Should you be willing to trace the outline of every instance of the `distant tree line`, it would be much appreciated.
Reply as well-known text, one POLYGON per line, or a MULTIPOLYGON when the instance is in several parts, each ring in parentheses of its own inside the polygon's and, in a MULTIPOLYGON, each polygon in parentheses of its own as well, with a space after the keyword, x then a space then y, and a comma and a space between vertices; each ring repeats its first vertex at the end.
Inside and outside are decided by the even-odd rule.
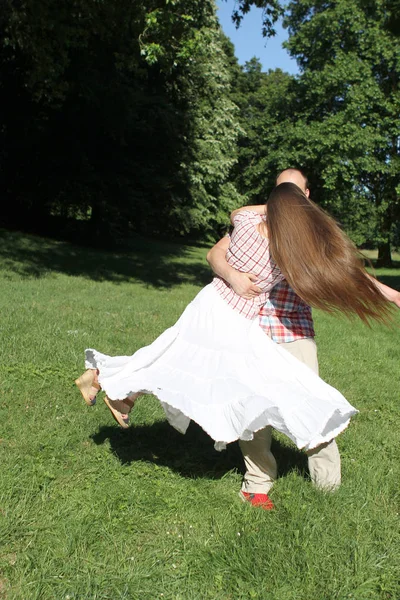
POLYGON ((304 167, 312 182, 312 196, 332 213, 359 245, 369 244, 379 248, 380 264, 391 264, 391 246, 399 244, 400 153, 400 0, 293 0, 284 6, 278 1, 238 0, 233 16, 238 25, 253 4, 264 8, 263 33, 271 36, 278 17, 289 30, 288 50, 300 66, 300 75, 292 76, 279 70, 264 73, 257 58, 239 67, 231 44, 220 29, 213 0, 75 0, 69 4, 54 0, 0 0, 0 141, 0 191, 3 201, 1 225, 44 231, 80 228, 95 243, 120 242, 135 234, 214 239, 224 232, 229 211, 241 204, 264 202, 279 170, 291 166, 304 167))

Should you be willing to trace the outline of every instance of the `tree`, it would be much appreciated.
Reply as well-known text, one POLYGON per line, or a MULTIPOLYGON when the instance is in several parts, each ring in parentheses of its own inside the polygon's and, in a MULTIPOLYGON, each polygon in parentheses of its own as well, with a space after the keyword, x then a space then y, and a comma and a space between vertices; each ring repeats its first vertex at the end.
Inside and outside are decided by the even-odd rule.
MULTIPOLYGON (((290 165, 304 167, 311 175, 313 195, 336 216, 358 244, 369 242, 378 245, 379 264, 391 264, 390 246, 393 239, 398 238, 400 161, 399 121, 400 111, 399 81, 400 55, 399 51, 400 7, 399 0, 292 0, 285 8, 284 24, 289 27, 290 36, 286 46, 301 68, 301 75, 293 80, 282 96, 280 111, 266 97, 264 117, 261 108, 258 112, 258 126, 250 126, 254 134, 246 139, 248 161, 243 163, 244 148, 239 152, 243 173, 240 190, 252 194, 262 187, 266 171, 290 165)), ((256 0, 238 3, 239 17, 234 12, 233 16, 239 23, 252 4, 269 10, 275 9, 270 28, 263 33, 271 36, 274 20, 282 11, 282 4, 256 0)))
POLYGON ((278 0, 271 0, 267 1, 263 0, 237 0, 235 3, 235 7, 232 14, 232 19, 236 24, 237 27, 239 27, 244 17, 250 10, 252 6, 262 9, 262 32, 263 36, 267 37, 275 35, 274 25, 283 14, 284 10, 282 3, 278 0))
POLYGON ((237 102, 240 108, 241 125, 244 131, 239 140, 239 160, 234 169, 235 179, 238 190, 247 196, 248 201, 255 204, 265 202, 271 189, 274 185, 276 176, 279 171, 292 165, 290 155, 290 146, 286 143, 287 130, 291 125, 292 109, 295 97, 295 78, 278 69, 264 73, 258 59, 254 58, 245 64, 241 78, 237 87, 237 102))
POLYGON ((1 189, 14 213, 14 222, 43 222, 56 216, 90 218, 92 225, 90 236, 124 238, 132 230, 144 233, 192 234, 218 231, 224 214, 234 201, 236 192, 228 180, 228 173, 236 158, 237 110, 229 97, 229 66, 224 50, 224 40, 216 19, 214 1, 180 0, 141 2, 76 0, 72 5, 61 5, 55 0, 5 0, 0 17, 0 89, 6 105, 0 128, 2 147, 0 157, 1 189))
POLYGON ((354 221, 354 215, 369 209, 369 218, 375 226, 374 238, 379 250, 378 262, 382 265, 391 265, 390 245, 393 238, 395 224, 399 217, 400 143, 399 121, 400 111, 400 91, 399 86, 400 64, 399 42, 394 7, 396 3, 383 0, 338 0, 331 2, 304 0, 293 0, 288 6, 286 20, 290 35, 287 46, 292 56, 296 58, 301 69, 301 109, 298 113, 297 128, 307 132, 307 143, 328 195, 331 206, 337 214, 354 221))

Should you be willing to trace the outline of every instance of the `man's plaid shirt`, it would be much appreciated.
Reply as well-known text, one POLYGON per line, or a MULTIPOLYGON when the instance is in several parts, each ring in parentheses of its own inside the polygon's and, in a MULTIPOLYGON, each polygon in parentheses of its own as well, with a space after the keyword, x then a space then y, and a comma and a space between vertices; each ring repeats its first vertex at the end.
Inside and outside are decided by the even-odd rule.
POLYGON ((215 277, 213 281, 214 286, 228 304, 248 318, 259 316, 259 323, 262 329, 277 343, 290 342, 308 337, 314 337, 314 332, 311 308, 300 299, 290 287, 269 254, 269 241, 260 236, 256 227, 264 218, 251 211, 243 211, 235 216, 234 223, 235 227, 230 237, 230 242, 226 257, 229 264, 240 271, 255 274, 258 278, 256 284, 264 291, 252 300, 247 300, 236 294, 228 283, 219 277, 215 277))
POLYGON ((291 342, 296 340, 315 336, 311 309, 292 289, 285 280, 276 285, 271 291, 268 299, 261 308, 259 314, 259 323, 262 329, 277 343, 284 343, 291 342))

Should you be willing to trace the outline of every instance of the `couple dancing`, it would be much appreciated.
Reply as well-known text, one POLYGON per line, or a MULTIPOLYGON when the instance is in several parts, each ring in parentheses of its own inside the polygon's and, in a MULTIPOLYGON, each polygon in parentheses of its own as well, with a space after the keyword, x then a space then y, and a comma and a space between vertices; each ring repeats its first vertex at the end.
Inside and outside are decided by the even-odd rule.
POLYGON ((76 382, 88 404, 93 404, 98 389, 105 390, 106 403, 121 426, 127 426, 129 413, 139 393, 151 393, 159 398, 169 423, 184 434, 192 418, 213 438, 217 449, 223 449, 227 443, 239 440, 247 468, 241 492, 242 499, 267 510, 274 507, 267 494, 276 476, 276 462, 270 451, 271 427, 283 433, 308 454, 311 478, 320 488, 333 489, 340 483, 340 457, 334 440, 347 426, 352 415, 357 412, 338 391, 319 378, 309 304, 325 310, 357 315, 363 320, 375 319, 385 322, 389 316, 389 301, 397 301, 396 292, 367 275, 354 247, 330 216, 309 200, 306 180, 300 171, 289 169, 280 175, 266 205, 245 207, 232 212, 232 235, 220 241, 207 255, 217 275, 187 307, 175 325, 166 330, 150 345, 129 356, 110 357, 93 349, 86 350, 86 371, 76 382), (289 305, 293 307, 292 318, 281 317, 289 305))

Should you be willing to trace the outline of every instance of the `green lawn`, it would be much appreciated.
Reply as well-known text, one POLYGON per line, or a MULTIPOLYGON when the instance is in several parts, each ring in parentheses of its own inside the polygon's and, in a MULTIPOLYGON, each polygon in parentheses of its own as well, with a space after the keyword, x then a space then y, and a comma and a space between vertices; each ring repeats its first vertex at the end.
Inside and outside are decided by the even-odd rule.
MULTIPOLYGON (((307 478, 305 458, 284 437, 275 437, 274 448, 281 474, 271 494, 277 509, 270 513, 242 504, 238 497, 241 481, 242 460, 236 443, 220 454, 214 451, 212 441, 195 425, 182 437, 165 422, 157 399, 142 396, 135 408, 134 424, 129 431, 120 431, 101 399, 93 409, 86 406, 72 382, 83 369, 83 349, 90 345, 110 354, 128 354, 148 343, 176 320, 185 306, 211 277, 205 261, 206 249, 139 240, 130 253, 102 253, 62 243, 2 231, 0 239, 1 314, 0 419, 0 598, 10 600, 122 599, 155 600, 345 600, 400 599, 399 455, 400 439, 399 313, 391 330, 315 313, 321 375, 342 392, 361 411, 338 440, 342 456, 343 486, 333 495, 315 491, 307 478)), ((400 269, 377 272, 384 282, 400 289, 400 269)))

